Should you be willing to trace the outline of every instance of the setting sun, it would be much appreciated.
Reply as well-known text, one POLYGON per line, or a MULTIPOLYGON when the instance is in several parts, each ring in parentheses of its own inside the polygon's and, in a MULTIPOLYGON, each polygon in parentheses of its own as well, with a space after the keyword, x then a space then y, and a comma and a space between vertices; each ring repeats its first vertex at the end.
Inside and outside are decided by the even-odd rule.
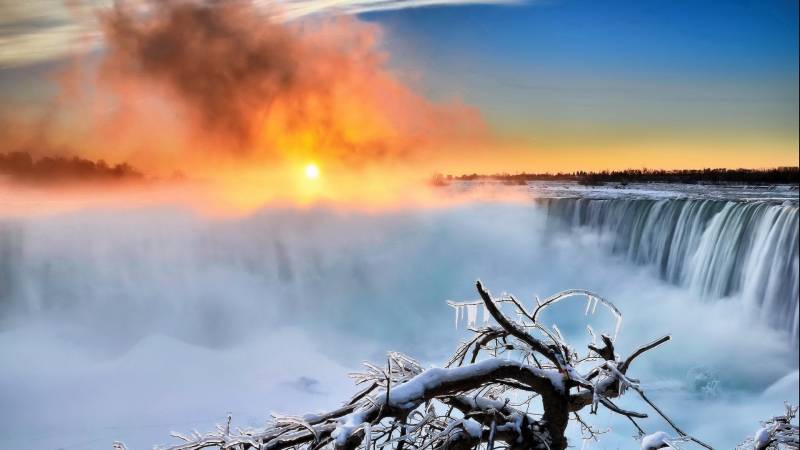
POLYGON ((311 163, 307 165, 306 166, 304 172, 305 172, 305 176, 309 179, 316 179, 320 176, 320 171, 317 165, 312 163, 311 163))

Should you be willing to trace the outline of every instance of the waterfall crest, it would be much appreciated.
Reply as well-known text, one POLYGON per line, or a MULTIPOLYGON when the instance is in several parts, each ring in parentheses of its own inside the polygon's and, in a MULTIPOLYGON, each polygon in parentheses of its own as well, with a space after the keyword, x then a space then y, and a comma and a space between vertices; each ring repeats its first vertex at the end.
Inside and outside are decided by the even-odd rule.
POLYGON ((662 279, 674 284, 689 287, 707 300, 739 295, 767 322, 791 333, 796 342, 798 335, 798 319, 800 264, 798 260, 798 205, 791 202, 705 200, 697 199, 626 199, 544 198, 536 201, 546 208, 550 227, 588 228, 611 237, 611 250, 635 263, 653 265, 662 279))

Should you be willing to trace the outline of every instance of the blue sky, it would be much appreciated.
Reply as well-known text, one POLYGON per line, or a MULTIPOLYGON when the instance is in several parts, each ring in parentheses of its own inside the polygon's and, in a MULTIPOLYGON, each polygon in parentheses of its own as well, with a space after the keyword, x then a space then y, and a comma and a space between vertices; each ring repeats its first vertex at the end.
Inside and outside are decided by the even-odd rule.
POLYGON ((782 137, 786 142, 785 152, 795 152, 798 96, 797 2, 785 1, 677 2, 563 1, 508 6, 482 5, 420 8, 366 15, 387 29, 386 43, 397 66, 419 67, 430 96, 459 96, 480 107, 498 129, 532 139, 537 135, 574 133, 596 138, 608 134, 653 136, 700 133, 745 135, 767 139, 782 137))

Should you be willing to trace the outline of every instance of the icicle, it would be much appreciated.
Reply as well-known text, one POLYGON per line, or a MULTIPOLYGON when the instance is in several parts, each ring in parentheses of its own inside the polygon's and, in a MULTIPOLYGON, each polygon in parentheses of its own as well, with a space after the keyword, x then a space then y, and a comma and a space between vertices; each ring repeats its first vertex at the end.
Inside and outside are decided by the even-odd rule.
POLYGON ((477 305, 472 304, 466 306, 467 310, 467 313, 468 327, 473 327, 476 325, 477 315, 477 305))
POLYGON ((371 436, 371 426, 370 422, 365 422, 364 427, 364 432, 365 436, 364 440, 365 446, 365 450, 370 450, 372 434, 371 436))
POLYGON ((585 315, 594 315, 596 310, 597 304, 599 303, 599 299, 596 297, 592 295, 587 295, 587 304, 586 306, 585 315))
POLYGON ((484 324, 488 324, 490 320, 490 313, 488 308, 484 303, 483 308, 483 322, 484 324))
POLYGON ((617 322, 615 326, 614 337, 613 335, 612 342, 615 342, 618 336, 622 323, 622 316, 618 314, 617 318, 617 322))
POLYGON ((553 324, 552 327, 554 331, 555 331, 558 338, 560 340, 560 344, 562 344, 564 343, 564 339, 557 325, 553 324))
POLYGON ((455 329, 458 329, 459 318, 460 314, 460 307, 458 306, 454 306, 455 314, 455 329))

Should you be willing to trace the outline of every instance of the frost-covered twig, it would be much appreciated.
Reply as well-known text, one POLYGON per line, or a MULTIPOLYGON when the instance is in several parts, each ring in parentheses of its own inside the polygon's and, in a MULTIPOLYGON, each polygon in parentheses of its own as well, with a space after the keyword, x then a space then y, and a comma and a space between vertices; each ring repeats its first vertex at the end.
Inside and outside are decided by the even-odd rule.
MULTIPOLYGON (((585 440, 597 440, 604 431, 591 425, 578 413, 586 409, 593 414, 601 405, 611 412, 629 418, 641 437, 646 432, 634 419, 647 418, 645 414, 620 408, 612 400, 632 389, 668 421, 672 423, 644 394, 637 381, 627 374, 636 357, 670 340, 665 337, 639 347, 626 358, 620 358, 614 345, 623 317, 614 304, 594 293, 583 290, 564 291, 539 302, 532 312, 510 294, 494 299, 479 281, 475 284, 481 300, 465 302, 448 302, 455 308, 457 324, 464 310, 473 336, 459 347, 444 368, 425 369, 410 357, 394 352, 388 354, 385 368, 365 362, 363 372, 350 375, 356 384, 364 387, 336 410, 299 417, 276 416, 262 429, 232 429, 231 417, 214 431, 206 434, 172 434, 183 441, 167 450, 196 450, 207 448, 242 450, 369 450, 469 450, 479 447, 483 450, 563 450, 567 448, 566 428, 570 421, 578 421, 585 440), (593 328, 587 327, 591 340, 582 354, 569 344, 557 325, 546 326, 538 321, 542 311, 555 305, 563 299, 583 295, 587 300, 586 314, 594 314, 597 304, 602 304, 616 319, 615 328, 598 340, 593 328), (477 329, 477 309, 483 306, 484 325, 477 329), (503 312, 503 308, 515 310, 510 316, 503 312)), ((673 424, 680 440, 693 440, 673 424)), ((116 450, 127 450, 122 443, 115 443, 116 450)))
POLYGON ((762 423, 760 427, 753 436, 747 439, 737 446, 737 450, 794 450, 800 448, 800 429, 797 425, 792 423, 798 412, 798 406, 793 406, 787 403, 785 405, 786 411, 784 415, 780 416, 776 416, 762 423))

